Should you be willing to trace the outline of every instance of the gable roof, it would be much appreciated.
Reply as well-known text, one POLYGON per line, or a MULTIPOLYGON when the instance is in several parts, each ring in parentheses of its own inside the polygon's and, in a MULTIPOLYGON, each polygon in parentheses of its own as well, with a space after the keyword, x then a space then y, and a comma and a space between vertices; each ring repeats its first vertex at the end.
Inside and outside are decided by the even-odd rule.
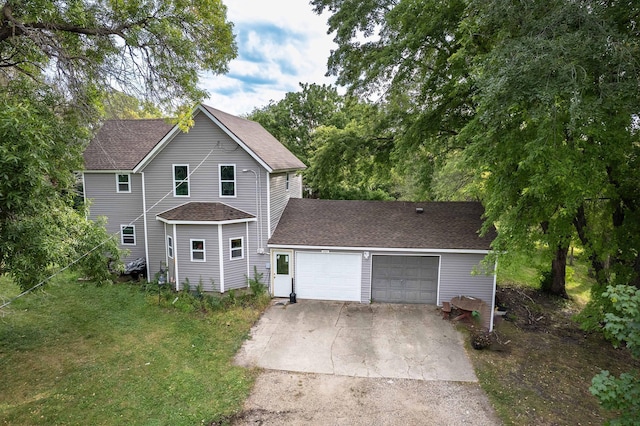
POLYGON ((153 148, 174 126, 168 123, 163 119, 137 119, 133 120, 106 120, 83 154, 85 170, 132 170, 138 162, 148 154, 153 148))
MULTIPOLYGON (((130 170, 137 172, 141 170, 181 131, 178 126, 169 124, 164 119, 144 119, 140 120, 107 120, 90 143, 84 152, 85 170, 130 170)), ((281 143, 258 123, 237 117, 205 105, 199 105, 193 112, 194 116, 202 112, 270 172, 305 169, 305 165, 281 143)))
POLYGON ((306 168, 305 164, 292 153, 278 140, 258 123, 232 115, 203 104, 202 107, 210 114, 214 117, 230 132, 234 135, 273 170, 296 170, 306 168))
POLYGON ((203 224, 220 223, 227 223, 246 222, 255 220, 255 216, 246 212, 242 211, 223 203, 215 202, 189 202, 161 213, 156 216, 157 219, 163 222, 174 224, 201 223, 203 224))
POLYGON ((491 242, 496 235, 493 229, 481 238, 478 233, 483 223, 482 218, 484 210, 481 204, 476 202, 416 202, 297 199, 290 199, 274 232, 268 243, 277 246, 335 247, 348 248, 380 248, 461 251, 489 251, 491 242), (422 208, 424 213, 417 213, 415 208, 422 208))

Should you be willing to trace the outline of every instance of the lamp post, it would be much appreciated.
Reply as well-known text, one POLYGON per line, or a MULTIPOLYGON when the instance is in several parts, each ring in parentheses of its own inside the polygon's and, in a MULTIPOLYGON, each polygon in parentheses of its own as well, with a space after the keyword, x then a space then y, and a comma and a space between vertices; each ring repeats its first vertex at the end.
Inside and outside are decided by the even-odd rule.
POLYGON ((166 273, 166 266, 164 261, 160 261, 160 269, 158 273, 158 278, 157 282, 158 286, 158 303, 160 306, 161 296, 161 287, 166 284, 167 280, 166 273))

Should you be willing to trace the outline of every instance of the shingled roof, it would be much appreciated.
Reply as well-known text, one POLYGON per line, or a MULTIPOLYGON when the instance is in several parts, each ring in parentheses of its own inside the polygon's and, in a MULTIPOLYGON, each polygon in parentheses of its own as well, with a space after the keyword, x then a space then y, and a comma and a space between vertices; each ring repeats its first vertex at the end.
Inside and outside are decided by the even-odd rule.
POLYGON ((208 112, 221 122, 224 126, 247 146, 257 156, 274 170, 296 170, 306 168, 305 164, 293 154, 280 142, 270 133, 262 127, 259 123, 234 116, 206 105, 202 105, 208 112))
MULTIPOLYGON (((109 120, 105 122, 84 152, 85 170, 132 170, 144 160, 148 162, 153 157, 152 150, 163 147, 157 145, 171 132, 179 132, 178 128, 161 119, 143 119, 139 120, 109 120)), ((281 143, 258 123, 237 117, 205 105, 200 105, 193 114, 204 111, 220 123, 225 131, 245 146, 248 151, 272 171, 299 170, 307 167, 281 143)))
POLYGON ((213 202, 190 202, 158 214, 157 218, 168 223, 183 222, 216 222, 239 221, 256 218, 255 216, 243 211, 237 209, 223 203, 213 202))
POLYGON ((107 120, 100 129, 95 137, 84 151, 84 162, 86 170, 132 170, 174 126, 162 119, 137 119, 133 120, 107 120))
POLYGON ((387 248, 453 250, 490 250, 490 244, 496 235, 493 229, 483 237, 479 236, 484 210, 480 203, 472 202, 417 202, 332 200, 298 199, 291 198, 288 203, 274 233, 269 241, 269 245, 359 248, 387 248), (423 213, 417 213, 416 208, 423 208, 423 213))

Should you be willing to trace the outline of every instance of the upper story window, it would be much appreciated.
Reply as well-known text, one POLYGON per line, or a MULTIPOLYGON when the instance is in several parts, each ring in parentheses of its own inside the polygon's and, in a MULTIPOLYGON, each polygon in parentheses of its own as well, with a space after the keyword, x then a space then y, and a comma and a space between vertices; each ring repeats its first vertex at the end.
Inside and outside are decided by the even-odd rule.
POLYGON ((200 240, 192 239, 190 240, 191 250, 191 261, 196 262, 206 262, 205 249, 205 240, 200 240))
POLYGON ((220 179, 220 197, 236 197, 236 178, 235 165, 219 165, 220 179))
POLYGON ((236 259, 240 259, 244 258, 243 245, 243 239, 244 238, 241 237, 237 238, 231 238, 230 241, 230 258, 231 260, 236 259))
POLYGON ((286 175, 285 185, 285 189, 288 191, 290 188, 290 173, 287 172, 286 175))
POLYGON ((173 165, 174 196, 179 197, 188 197, 190 192, 189 183, 189 165, 173 165))
POLYGON ((169 259, 174 257, 174 252, 173 239, 171 236, 167 236, 167 251, 169 259))
POLYGON ((130 175, 128 174, 116 174, 116 189, 118 193, 131 193, 130 175))
POLYGON ((121 225, 121 244, 124 245, 136 245, 135 225, 121 225))

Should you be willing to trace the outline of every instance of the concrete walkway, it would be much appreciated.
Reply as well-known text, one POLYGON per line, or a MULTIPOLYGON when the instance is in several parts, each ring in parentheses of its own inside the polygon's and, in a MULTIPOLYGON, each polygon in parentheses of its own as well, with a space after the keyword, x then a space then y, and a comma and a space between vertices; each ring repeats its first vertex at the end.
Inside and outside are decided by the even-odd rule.
POLYGON ((246 341, 236 356, 236 364, 249 367, 255 366, 267 369, 357 377, 455 381, 460 382, 478 382, 463 346, 462 337, 449 322, 442 319, 439 309, 433 305, 365 304, 344 302, 304 301, 294 304, 274 305, 268 309, 252 330, 250 339, 246 341))

